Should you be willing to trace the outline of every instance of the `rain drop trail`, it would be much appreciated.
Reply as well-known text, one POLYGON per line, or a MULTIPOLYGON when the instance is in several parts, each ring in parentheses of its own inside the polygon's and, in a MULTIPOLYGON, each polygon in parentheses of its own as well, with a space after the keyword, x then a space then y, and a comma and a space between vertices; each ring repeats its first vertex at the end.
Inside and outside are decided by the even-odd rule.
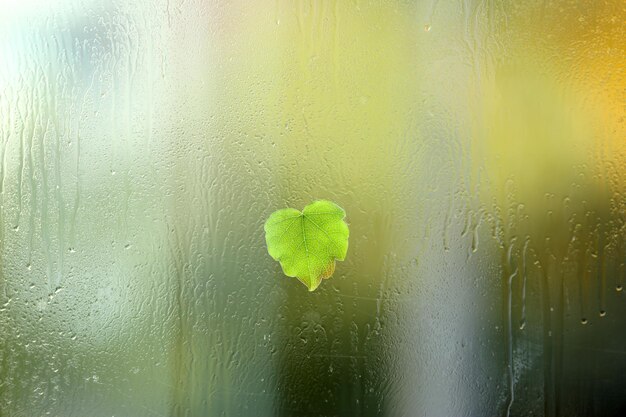
POLYGON ((585 289, 588 278, 589 273, 588 256, 591 256, 589 250, 587 250, 582 254, 578 272, 579 292, 580 314, 581 318, 587 317, 586 313, 585 302, 585 289))
POLYGON ((601 236, 600 240, 599 251, 597 260, 598 262, 599 290, 599 311, 606 311, 605 299, 606 277, 606 257, 605 255, 609 253, 603 243, 603 239, 601 236))
MULTIPOLYGON (((34 239, 35 233, 35 220, 37 208, 38 192, 35 170, 36 151, 34 147, 35 137, 35 128, 37 124, 41 125, 40 120, 33 116, 30 126, 28 138, 28 160, 30 192, 30 203, 29 228, 28 259, 27 264, 29 268, 32 264, 34 239)), ((37 110, 32 102, 30 102, 31 112, 34 116, 37 114, 37 110)))
POLYGON ((451 208, 452 204, 450 204, 447 211, 444 219, 443 236, 443 244, 445 252, 449 251, 449 245, 448 230, 450 226, 451 208))
MULTIPOLYGON (((50 131, 50 121, 49 119, 44 122, 45 126, 44 133, 42 134, 41 143, 39 146, 39 157, 41 169, 41 205, 40 224, 43 248, 43 252, 46 262, 46 275, 49 288, 53 288, 52 273, 53 267, 51 257, 51 245, 50 232, 48 224, 48 213, 50 212, 48 199, 49 183, 45 153, 46 143, 46 137, 50 131)), ((46 108, 49 111, 53 106, 48 102, 46 108)))
MULTIPOLYGON (((11 111, 7 109, 8 115, 3 114, 2 109, 4 108, 0 107, 0 123, 2 123, 0 131, 0 139, 2 142, 1 148, 2 154, 0 161, 2 161, 2 165, 0 166, 2 182, 0 185, 0 250, 4 253, 3 247, 5 242, 4 235, 4 212, 3 208, 4 196, 4 178, 6 167, 4 160, 5 145, 10 135, 10 129, 4 129, 4 126, 10 126, 13 124, 11 118, 11 111)), ((9 292, 8 285, 6 285, 4 277, 0 270, 0 288, 2 291, 2 304, 0 307, 0 311, 4 311, 11 299, 11 295, 9 292)))
POLYGON ((81 138, 80 125, 76 137, 76 162, 75 166, 76 174, 76 184, 74 194, 74 203, 71 216, 72 218, 70 225, 70 231, 69 236, 70 242, 72 247, 76 247, 76 221, 80 204, 80 188, 81 184, 80 167, 81 138))
POLYGON ((527 236, 522 252, 522 283, 521 300, 520 329, 523 330, 526 324, 526 297, 527 271, 527 257, 528 247, 530 240, 527 236))
POLYGON ((471 249, 472 253, 474 253, 478 250, 479 240, 479 228, 482 221, 482 213, 479 213, 477 220, 473 227, 472 234, 472 238, 471 249))
POLYGON ((549 416, 555 415, 555 397, 554 393, 555 387, 555 375, 553 347, 551 309, 551 300, 549 274, 549 256, 543 256, 541 261, 537 262, 537 266, 541 275, 542 279, 543 327, 543 337, 544 377, 544 415, 549 416))
POLYGON ((503 272, 506 277, 506 314, 507 319, 506 323, 507 331, 506 350, 508 379, 509 395, 507 406, 506 416, 509 417, 515 397, 515 380, 513 360, 513 340, 512 317, 512 284, 514 279, 518 273, 518 268, 514 268, 512 256, 515 243, 515 238, 513 238, 509 247, 506 253, 506 258, 503 263, 503 272), (512 268, 514 272, 509 272, 512 268))
POLYGON ((18 111, 20 115, 20 135, 19 146, 19 164, 17 172, 17 201, 18 207, 17 216, 14 227, 15 229, 19 228, 22 210, 22 192, 23 194, 22 185, 24 172, 26 164, 25 163, 25 132, 28 122, 27 117, 23 115, 21 110, 18 105, 18 111))
POLYGON ((623 278, 625 274, 626 276, 626 263, 620 263, 618 267, 617 280, 615 287, 617 292, 621 292, 623 288, 623 278))
MULTIPOLYGON (((56 279, 54 283, 55 287, 61 284, 64 265, 65 241, 64 237, 65 235, 64 229, 65 225, 65 206, 62 193, 63 185, 63 178, 61 174, 62 155, 61 144, 62 140, 61 138, 63 134, 57 123, 55 121, 55 134, 56 138, 54 151, 55 157, 55 197, 58 209, 57 226, 58 249, 57 256, 58 261, 56 279)), ((55 108, 57 107, 55 102, 55 108)))
POLYGON ((431 7, 427 21, 427 22, 424 26, 424 28, 425 32, 429 32, 431 30, 432 26, 433 17, 437 7, 439 0, 434 0, 431 6, 431 7))
POLYGON ((465 220, 466 220, 464 226, 464 227, 461 233, 461 237, 465 237, 468 233, 473 223, 473 217, 474 215, 472 210, 468 210, 465 220))

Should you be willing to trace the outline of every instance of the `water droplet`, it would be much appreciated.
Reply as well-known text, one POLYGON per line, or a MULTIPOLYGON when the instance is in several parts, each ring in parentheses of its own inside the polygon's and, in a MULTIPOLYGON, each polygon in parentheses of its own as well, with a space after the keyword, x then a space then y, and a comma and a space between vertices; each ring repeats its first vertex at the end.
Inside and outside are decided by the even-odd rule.
POLYGON ((589 321, 585 318, 582 318, 581 320, 581 324, 586 325, 588 322, 589 321))
POLYGON ((524 320, 520 322, 519 328, 520 330, 524 330, 526 325, 526 323, 524 320))
POLYGON ((616 291, 621 292, 623 288, 622 285, 617 285, 616 287, 616 291))
POLYGON ((606 311, 602 310, 601 309, 599 313, 600 317, 605 317, 606 315, 606 311))

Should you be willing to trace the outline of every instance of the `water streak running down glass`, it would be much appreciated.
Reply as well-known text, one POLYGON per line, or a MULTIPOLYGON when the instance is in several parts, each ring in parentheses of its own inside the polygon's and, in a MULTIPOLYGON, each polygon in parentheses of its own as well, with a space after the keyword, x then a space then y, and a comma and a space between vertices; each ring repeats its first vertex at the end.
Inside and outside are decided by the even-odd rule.
POLYGON ((620 416, 626 413, 626 171, 626 10, 622 1, 402 1, 170 0, 156 1, 0 0, 0 417, 43 416, 411 416, 620 416), (318 198, 333 201, 346 210, 351 235, 347 257, 314 293, 287 276, 267 252, 262 224, 273 211, 286 207, 301 208, 318 198))

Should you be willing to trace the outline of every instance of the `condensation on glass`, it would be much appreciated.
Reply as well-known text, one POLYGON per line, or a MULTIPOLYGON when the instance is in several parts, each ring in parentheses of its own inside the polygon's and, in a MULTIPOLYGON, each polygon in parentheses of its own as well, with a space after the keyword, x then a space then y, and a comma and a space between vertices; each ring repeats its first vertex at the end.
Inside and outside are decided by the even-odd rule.
POLYGON ((194 1, 0 0, 0 416, 481 416, 618 416, 626 413, 626 141, 625 9, 621 0, 599 2, 362 1, 194 1), (272 211, 286 206, 300 208, 320 197, 344 206, 351 231, 348 257, 314 294, 294 280, 285 277, 265 249, 262 223, 272 211))

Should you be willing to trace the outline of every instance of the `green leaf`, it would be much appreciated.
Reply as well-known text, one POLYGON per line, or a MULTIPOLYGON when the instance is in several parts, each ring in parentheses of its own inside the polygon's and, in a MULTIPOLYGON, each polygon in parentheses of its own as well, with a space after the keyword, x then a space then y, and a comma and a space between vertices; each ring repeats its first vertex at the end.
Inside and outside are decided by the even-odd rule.
POLYGON ((290 208, 278 210, 271 214, 264 226, 268 251, 271 256, 280 263, 285 275, 298 278, 310 291, 314 291, 320 284, 322 279, 330 278, 334 272, 336 260, 344 261, 348 246, 349 229, 344 220, 345 212, 342 208, 332 202, 324 200, 318 200, 307 206, 301 212, 295 209, 290 208))

